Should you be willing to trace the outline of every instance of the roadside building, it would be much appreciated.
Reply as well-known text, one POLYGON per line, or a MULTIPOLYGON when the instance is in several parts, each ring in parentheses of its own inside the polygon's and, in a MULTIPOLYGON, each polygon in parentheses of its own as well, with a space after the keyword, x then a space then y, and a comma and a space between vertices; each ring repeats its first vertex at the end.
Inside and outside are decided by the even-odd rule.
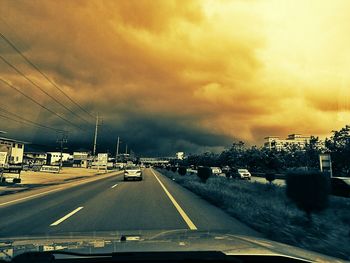
POLYGON ((23 162, 24 148, 25 142, 9 138, 4 137, 0 137, 0 152, 2 153, 2 157, 4 157, 3 162, 3 164, 16 165, 21 165, 23 162))
POLYGON ((264 147, 270 149, 270 150, 274 149, 278 151, 285 150, 288 146, 292 145, 296 145, 300 147, 301 148, 305 148, 306 144, 310 142, 310 136, 304 136, 300 134, 290 134, 286 139, 282 139, 278 136, 271 136, 265 137, 264 147))
MULTIPOLYGON (((60 163, 61 156, 61 152, 48 152, 47 164, 52 165, 59 165, 60 163)), ((68 153, 62 153, 62 162, 66 162, 71 159, 71 155, 68 153)))
POLYGON ((87 168, 88 166, 89 152, 74 152, 73 155, 73 167, 76 167, 87 168))
POLYGON ((172 157, 142 157, 138 160, 143 164, 165 164, 169 163, 170 160, 174 160, 176 158, 172 157))
POLYGON ((25 152, 24 154, 23 163, 29 165, 43 165, 47 164, 47 153, 41 152, 25 152))

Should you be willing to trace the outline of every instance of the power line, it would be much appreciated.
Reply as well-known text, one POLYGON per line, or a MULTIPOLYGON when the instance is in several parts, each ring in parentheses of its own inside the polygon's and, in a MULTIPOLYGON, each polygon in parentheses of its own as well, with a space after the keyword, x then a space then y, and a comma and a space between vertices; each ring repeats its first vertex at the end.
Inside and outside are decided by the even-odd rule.
POLYGON ((0 76, 0 81, 1 81, 7 85, 9 87, 13 89, 21 94, 25 97, 30 100, 34 103, 46 110, 52 114, 58 117, 72 126, 73 126, 81 130, 85 131, 85 130, 75 124, 63 117, 59 114, 55 112, 49 108, 43 105, 17 88, 2 78, 0 76))
POLYGON ((15 116, 15 117, 24 121, 33 125, 34 126, 43 128, 51 130, 58 132, 66 132, 63 130, 55 128, 39 123, 29 120, 20 116, 1 107, 0 106, 0 110, 8 114, 15 116))
POLYGON ((92 115, 92 114, 87 111, 79 104, 75 101, 66 93, 54 82, 43 72, 40 70, 38 66, 37 66, 26 57, 13 43, 0 32, 0 37, 6 41, 23 59, 35 69, 49 82, 57 89, 67 98, 80 109, 91 117, 94 118, 96 117, 92 115))
POLYGON ((2 56, 0 54, 0 59, 9 66, 13 69, 20 75, 28 81, 38 89, 53 100, 58 104, 74 115, 86 122, 88 123, 86 120, 78 115, 73 111, 60 102, 54 97, 47 92, 37 84, 34 82, 23 73, 17 68, 2 56))

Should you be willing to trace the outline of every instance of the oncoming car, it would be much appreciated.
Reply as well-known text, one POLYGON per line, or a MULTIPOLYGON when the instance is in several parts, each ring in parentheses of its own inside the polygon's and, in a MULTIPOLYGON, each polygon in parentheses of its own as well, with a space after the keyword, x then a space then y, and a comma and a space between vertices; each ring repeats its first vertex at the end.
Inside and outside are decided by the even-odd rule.
POLYGON ((125 167, 124 172, 124 181, 126 181, 130 179, 138 180, 142 180, 143 178, 141 168, 138 166, 133 165, 129 165, 125 167))

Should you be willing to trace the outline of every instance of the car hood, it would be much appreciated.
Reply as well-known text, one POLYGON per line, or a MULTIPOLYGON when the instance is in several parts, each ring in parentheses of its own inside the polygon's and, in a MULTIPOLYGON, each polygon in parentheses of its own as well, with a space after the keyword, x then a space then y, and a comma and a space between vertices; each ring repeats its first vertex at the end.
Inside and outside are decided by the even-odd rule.
POLYGON ((170 231, 139 231, 78 233, 74 233, 55 235, 49 235, 26 238, 22 237, 4 238, 0 238, 0 259, 9 259, 25 252, 60 250, 90 254, 93 253, 134 252, 179 251, 220 251, 227 255, 281 255, 313 262, 346 262, 341 260, 291 246, 279 243, 267 239, 231 234, 223 231, 207 232, 183 230, 172 230, 170 231))

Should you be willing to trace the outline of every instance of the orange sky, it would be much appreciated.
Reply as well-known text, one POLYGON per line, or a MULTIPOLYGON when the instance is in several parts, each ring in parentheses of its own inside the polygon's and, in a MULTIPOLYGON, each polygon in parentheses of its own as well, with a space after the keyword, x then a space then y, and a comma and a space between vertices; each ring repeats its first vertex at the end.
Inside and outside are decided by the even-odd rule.
MULTIPOLYGON (((349 123, 350 113, 349 99, 350 35, 349 1, 331 1, 273 0, 265 1, 225 0, 191 1, 187 0, 81 1, 48 1, 0 0, 0 31, 11 40, 34 62, 71 96, 86 108, 94 112, 100 112, 113 131, 128 132, 128 125, 132 125, 130 139, 144 140, 141 133, 160 138, 159 147, 170 146, 173 139, 180 147, 215 149, 225 146, 235 138, 244 140, 252 144, 260 144, 265 136, 298 133, 329 136, 331 130, 338 129, 349 123), (170 130, 177 131, 169 137, 165 134, 170 130), (202 141, 197 138, 199 133, 205 134, 202 141)), ((6 99, 6 107, 29 118, 63 128, 63 123, 0 84, 1 97, 6 99)), ((63 97, 46 81, 23 61, 4 41, 0 40, 0 53, 43 87, 63 101, 63 97)), ((39 92, 0 61, 0 75, 30 93, 42 102, 70 118, 74 118, 39 92)), ((19 129, 18 124, 9 124, 4 129, 19 129)))

